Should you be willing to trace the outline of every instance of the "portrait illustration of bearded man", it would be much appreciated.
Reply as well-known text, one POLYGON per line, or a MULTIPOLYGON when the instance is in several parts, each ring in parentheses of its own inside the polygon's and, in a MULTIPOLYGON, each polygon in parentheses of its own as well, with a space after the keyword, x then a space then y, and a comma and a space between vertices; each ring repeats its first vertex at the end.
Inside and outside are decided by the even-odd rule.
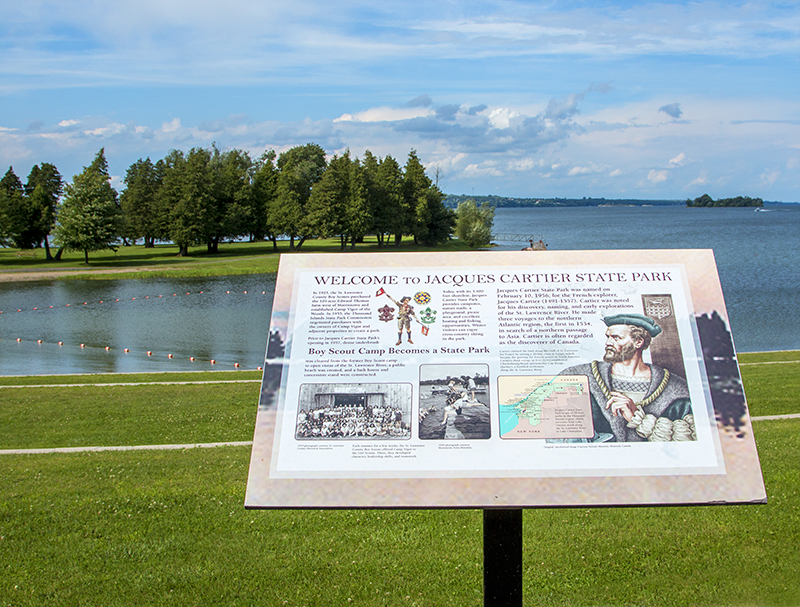
POLYGON ((595 442, 684 441, 697 440, 688 387, 684 379, 657 365, 643 362, 643 353, 663 330, 654 319, 640 314, 626 313, 607 316, 603 320, 607 327, 603 360, 566 368, 561 375, 584 375, 588 376, 595 436, 590 439, 573 439, 578 441, 595 442))

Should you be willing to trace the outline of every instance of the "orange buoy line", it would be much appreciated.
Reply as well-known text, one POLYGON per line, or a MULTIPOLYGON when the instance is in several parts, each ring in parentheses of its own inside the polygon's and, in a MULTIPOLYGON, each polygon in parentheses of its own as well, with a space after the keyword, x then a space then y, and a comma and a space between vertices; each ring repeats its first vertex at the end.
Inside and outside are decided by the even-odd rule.
MULTIPOLYGON (((56 306, 50 305, 46 307, 36 306, 30 309, 19 308, 15 311, 19 313, 24 312, 53 310, 57 309, 73 307, 74 304, 66 304, 62 306, 56 306)), ((107 300, 101 300, 94 302, 83 302, 74 305, 81 305, 86 306, 103 304, 116 303, 121 302, 118 298, 113 301, 107 300)), ((195 293, 188 292, 184 295, 205 295, 214 294, 214 292, 199 291, 195 293)), ((138 299, 151 299, 151 295, 147 295, 138 297, 138 299)), ((156 296, 152 296, 153 299, 164 298, 163 294, 156 296)), ((237 291, 232 292, 228 290, 224 294, 237 294, 237 291)), ((246 295, 259 293, 251 293, 247 291, 240 292, 246 295)), ((172 297, 178 297, 179 293, 173 293, 172 297)), ((130 301, 136 301, 137 297, 131 297, 130 301)), ((261 291, 261 295, 266 295, 267 291, 261 291)), ((1 309, 0 314, 5 313, 1 309)))
MULTIPOLYGON (((207 362, 212 365, 217 365, 218 361, 214 359, 203 360, 193 356, 191 356, 187 359, 192 362, 207 362)), ((80 343, 77 347, 84 350, 93 348, 99 346, 88 346, 84 343, 80 343)), ((174 354, 170 353, 166 354, 167 359, 173 360, 177 360, 174 354)), ((102 349, 107 352, 113 351, 110 346, 102 346, 102 349)), ((240 369, 241 367, 240 363, 236 362, 232 364, 233 368, 240 369)), ((38 344, 53 343, 51 342, 44 342, 41 338, 35 341, 38 344)), ((148 357, 154 356, 154 352, 150 350, 145 352, 148 357)), ((59 341, 54 343, 61 347, 65 346, 64 341, 59 341)), ((130 348, 124 348, 123 352, 127 354, 131 353, 130 348)), ((21 343, 25 340, 19 337, 14 340, 19 343, 21 343)), ((262 370, 262 367, 257 367, 257 370, 262 370)))

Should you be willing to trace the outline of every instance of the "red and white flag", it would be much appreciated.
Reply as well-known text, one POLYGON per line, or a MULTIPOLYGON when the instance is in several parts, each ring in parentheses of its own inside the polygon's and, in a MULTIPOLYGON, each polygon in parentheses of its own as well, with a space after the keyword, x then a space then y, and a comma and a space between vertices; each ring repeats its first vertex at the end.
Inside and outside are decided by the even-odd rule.
POLYGON ((376 296, 376 297, 382 295, 386 293, 382 287, 377 291, 376 296))
POLYGON ((421 329, 422 335, 428 336, 428 327, 424 326, 421 326, 421 329))

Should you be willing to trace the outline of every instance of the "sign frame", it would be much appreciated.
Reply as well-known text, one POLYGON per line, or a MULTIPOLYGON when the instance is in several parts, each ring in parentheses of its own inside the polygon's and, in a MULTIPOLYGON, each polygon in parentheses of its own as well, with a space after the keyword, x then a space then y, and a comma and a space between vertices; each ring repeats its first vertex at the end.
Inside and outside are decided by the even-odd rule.
MULTIPOLYGON (((709 250, 613 250, 602 251, 292 254, 281 256, 245 502, 247 508, 501 508, 764 503, 766 494, 713 252, 709 250), (595 442, 585 438, 513 440, 501 437, 499 376, 554 377, 593 356, 603 357, 605 319, 618 313, 645 315, 649 309, 666 328, 664 336, 653 337, 651 357, 666 360, 686 380, 696 421, 695 440, 679 444, 614 440, 595 442), (484 378, 470 369, 487 364, 487 395, 462 401, 479 409, 488 404, 490 436, 423 439, 422 414, 431 391, 424 384, 440 370, 422 368, 448 364, 458 367, 453 375, 484 378), (360 408, 393 421, 391 430, 378 426, 377 435, 339 429, 337 435, 301 435, 301 422, 319 413, 332 425, 333 414, 360 408), (415 308, 405 323, 400 320, 402 304, 415 308), (514 316, 520 306, 528 315, 514 316)), ((461 391, 470 393, 465 379, 461 391)))

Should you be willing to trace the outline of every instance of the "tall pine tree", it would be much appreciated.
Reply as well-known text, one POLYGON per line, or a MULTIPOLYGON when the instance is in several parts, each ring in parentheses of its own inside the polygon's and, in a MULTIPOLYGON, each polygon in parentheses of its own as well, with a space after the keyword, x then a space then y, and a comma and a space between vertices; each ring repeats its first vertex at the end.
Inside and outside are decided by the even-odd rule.
POLYGON ((82 173, 74 176, 73 182, 65 187, 65 195, 58 212, 58 222, 55 229, 56 244, 70 250, 80 250, 84 252, 85 263, 89 264, 89 252, 114 248, 121 231, 121 214, 117 199, 117 192, 111 187, 108 166, 102 147, 92 162, 82 173))

